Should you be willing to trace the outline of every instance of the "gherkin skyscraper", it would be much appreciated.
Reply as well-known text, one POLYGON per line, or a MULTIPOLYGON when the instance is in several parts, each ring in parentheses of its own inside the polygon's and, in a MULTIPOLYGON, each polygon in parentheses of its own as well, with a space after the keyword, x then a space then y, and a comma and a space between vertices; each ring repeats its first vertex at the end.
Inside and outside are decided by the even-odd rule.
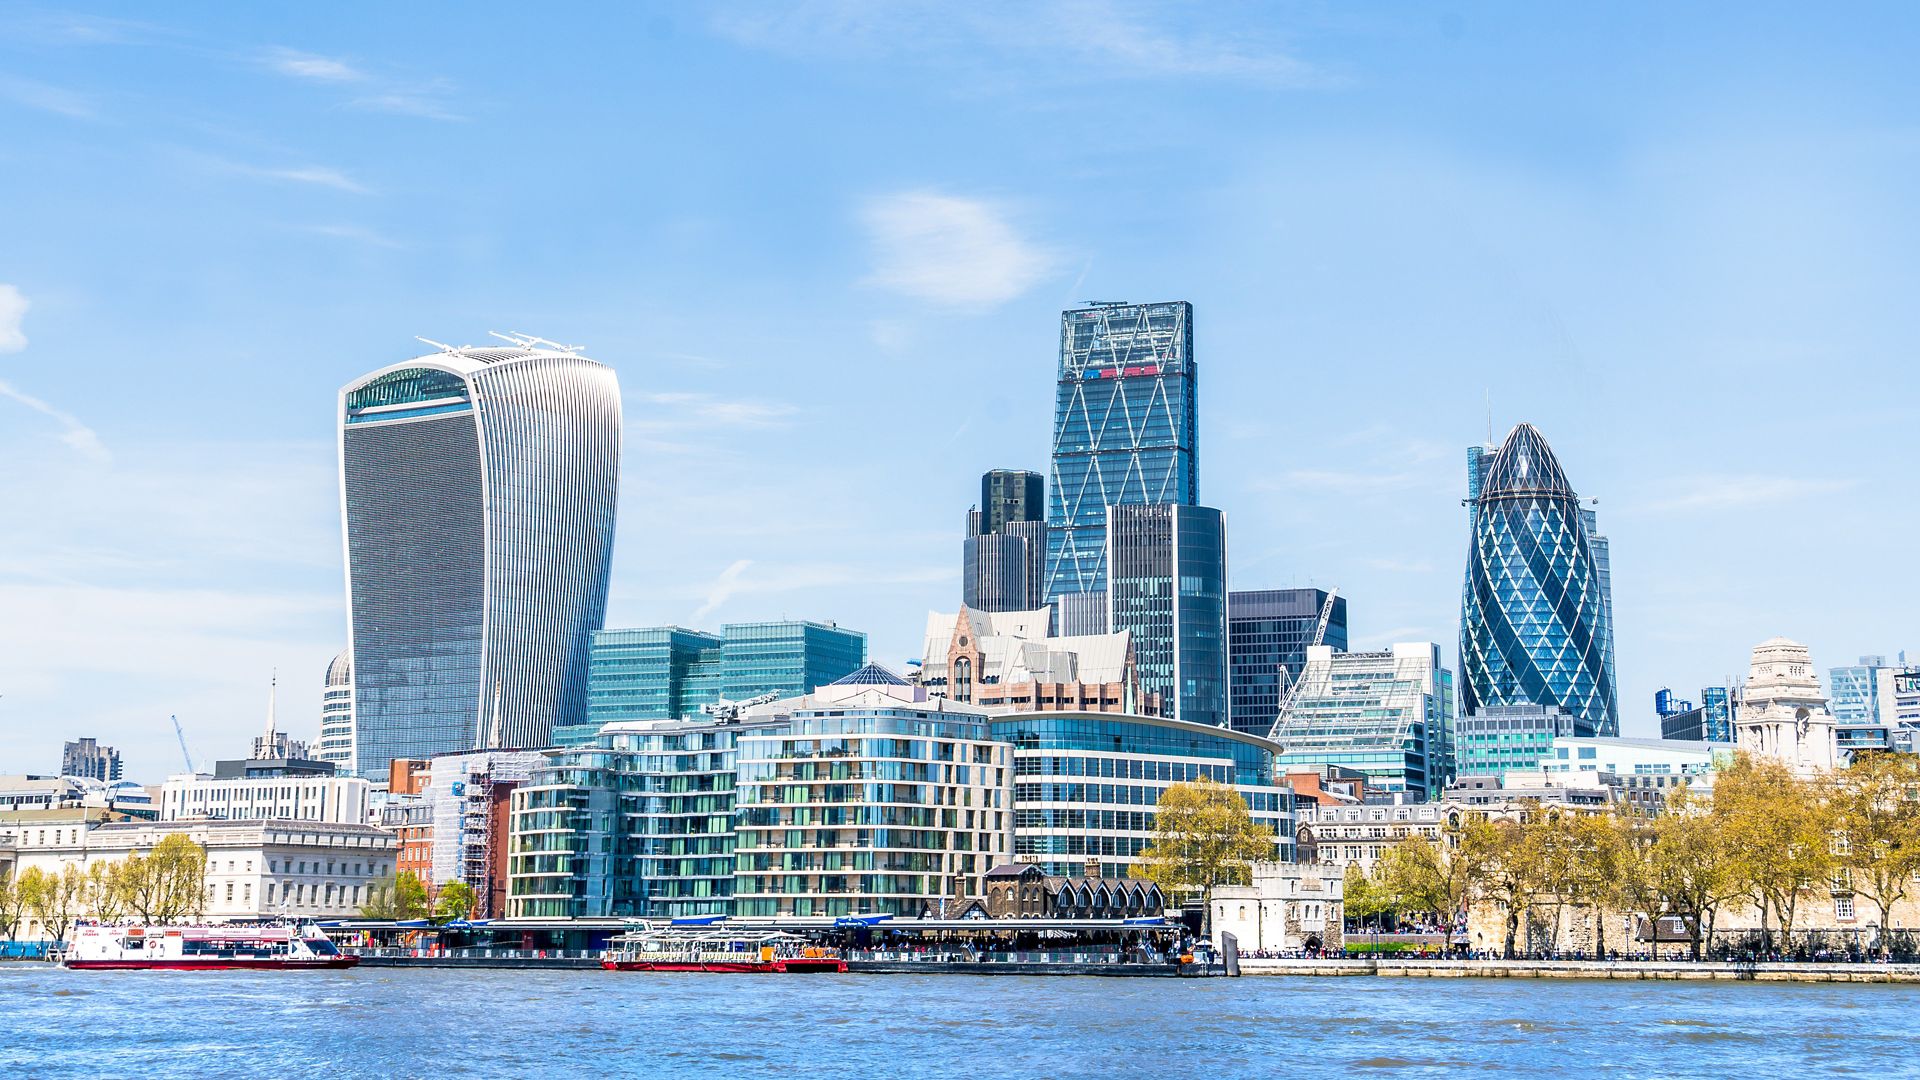
POLYGON ((1464 584, 1460 650, 1463 707, 1469 714, 1489 706, 1522 705, 1560 706, 1601 736, 1618 735, 1608 541, 1597 534, 1594 512, 1583 509, 1549 445, 1537 429, 1525 423, 1516 426, 1496 452, 1469 452, 1469 506, 1472 535, 1464 584))

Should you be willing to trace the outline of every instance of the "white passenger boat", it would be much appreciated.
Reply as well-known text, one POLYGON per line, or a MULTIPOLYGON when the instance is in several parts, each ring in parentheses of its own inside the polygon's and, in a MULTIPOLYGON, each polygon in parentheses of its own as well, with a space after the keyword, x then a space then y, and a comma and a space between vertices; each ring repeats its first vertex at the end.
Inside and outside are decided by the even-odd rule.
POLYGON ((343 955, 316 925, 272 925, 216 926, 84 925, 76 928, 64 956, 65 966, 76 969, 173 970, 228 970, 232 969, 293 970, 347 968, 359 963, 356 957, 343 955))

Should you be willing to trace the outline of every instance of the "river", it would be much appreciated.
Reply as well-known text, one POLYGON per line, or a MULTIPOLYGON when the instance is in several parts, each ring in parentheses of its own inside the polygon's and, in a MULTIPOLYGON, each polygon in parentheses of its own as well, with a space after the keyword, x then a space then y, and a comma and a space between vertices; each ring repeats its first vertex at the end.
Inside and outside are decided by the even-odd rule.
POLYGON ((37 963, 0 964, 0 1075, 37 1077, 310 1076, 787 1076, 831 1072, 840 1077, 1032 1077, 1449 1076, 1464 1070, 1534 1077, 1567 1068, 1629 1077, 1782 1076, 1808 1072, 1913 1075, 1920 1067, 1911 1049, 1920 987, 1481 979, 1318 978, 1164 979, 1064 977, 686 975, 560 971, 358 970, 317 974, 71 972, 37 963))

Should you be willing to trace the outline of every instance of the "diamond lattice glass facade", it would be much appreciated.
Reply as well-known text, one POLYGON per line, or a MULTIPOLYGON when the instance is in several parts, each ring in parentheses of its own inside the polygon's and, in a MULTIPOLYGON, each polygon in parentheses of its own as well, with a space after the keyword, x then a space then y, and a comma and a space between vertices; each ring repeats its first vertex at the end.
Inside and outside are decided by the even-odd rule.
POLYGON ((1604 544, 1594 544, 1591 511, 1585 513, 1545 438, 1530 425, 1520 424, 1490 459, 1469 454, 1472 536, 1464 588, 1460 651, 1463 712, 1504 705, 1559 705, 1593 726, 1597 735, 1610 738, 1619 732, 1613 659, 1611 603, 1604 544))
POLYGON ((1192 355, 1192 308, 1186 301, 1137 305, 1106 305, 1063 312, 1049 498, 1045 598, 1050 602, 1060 595, 1100 591, 1106 584, 1106 508, 1112 505, 1158 503, 1193 504, 1197 502, 1196 371, 1192 355))
POLYGON ((346 551, 352 687, 352 772, 383 777, 393 757, 422 758, 478 747, 548 746, 552 727, 585 715, 590 636, 603 620, 614 526, 621 439, 620 393, 612 369, 572 353, 526 348, 447 350, 375 372, 344 387, 339 396, 341 484, 346 551))

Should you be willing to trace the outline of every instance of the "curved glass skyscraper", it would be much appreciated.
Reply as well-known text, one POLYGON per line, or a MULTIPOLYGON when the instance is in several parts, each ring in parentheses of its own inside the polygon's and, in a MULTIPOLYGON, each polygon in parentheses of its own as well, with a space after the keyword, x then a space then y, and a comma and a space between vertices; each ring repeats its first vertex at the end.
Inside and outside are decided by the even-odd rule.
POLYGON ((1611 603, 1605 540, 1595 535, 1593 513, 1583 510, 1551 448, 1536 429, 1525 423, 1516 426, 1493 455, 1469 453, 1472 536, 1463 595, 1461 652, 1463 706, 1470 713, 1488 706, 1523 705, 1560 706, 1604 736, 1618 734, 1618 711, 1613 659, 1611 603))
POLYGON ((450 349, 378 370, 347 385, 339 394, 340 451, 353 685, 352 770, 360 776, 384 776, 389 760, 489 747, 547 747, 553 725, 584 717, 592 633, 603 625, 614 525, 621 438, 620 400, 615 372, 594 360, 530 347, 450 349))

